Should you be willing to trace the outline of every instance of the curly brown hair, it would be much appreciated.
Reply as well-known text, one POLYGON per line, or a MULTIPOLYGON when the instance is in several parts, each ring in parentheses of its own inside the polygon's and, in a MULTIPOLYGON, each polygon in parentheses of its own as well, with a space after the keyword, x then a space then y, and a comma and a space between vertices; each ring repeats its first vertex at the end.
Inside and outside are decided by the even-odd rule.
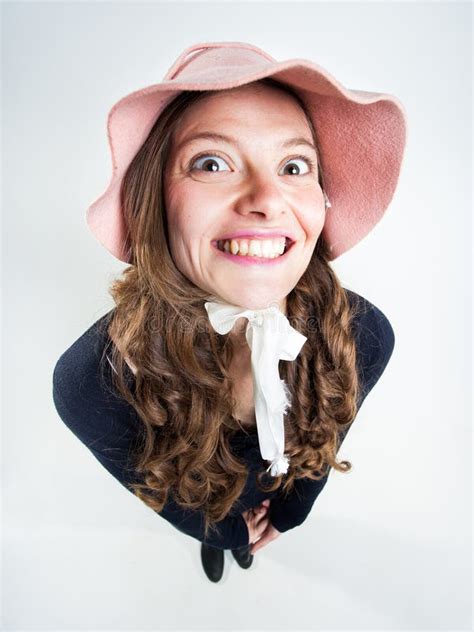
MULTIPOLYGON (((183 508, 203 511, 206 533, 227 516, 243 491, 249 473, 246 465, 231 451, 230 438, 241 426, 233 414, 236 405, 229 368, 234 349, 231 336, 217 334, 211 326, 203 302, 217 299, 195 285, 177 269, 170 254, 162 182, 173 133, 185 109, 209 93, 205 91, 181 92, 166 106, 127 170, 121 187, 121 203, 128 231, 126 245, 130 264, 111 285, 109 291, 115 303, 108 330, 112 343, 110 361, 114 369, 114 385, 122 397, 132 405, 143 423, 143 438, 134 456, 134 469, 143 476, 144 484, 129 484, 133 493, 154 510, 160 512, 170 496, 183 508)), ((287 385, 292 404, 285 417, 285 449, 291 458, 288 474, 271 477, 262 469, 256 481, 261 491, 289 494, 297 478, 308 477, 316 481, 326 475, 331 467, 342 472, 352 469, 349 461, 336 462, 342 432, 355 419, 359 392, 355 340, 351 325, 355 310, 329 263, 328 246, 320 235, 307 269, 287 298, 287 319, 307 340, 295 361, 282 363, 280 375, 287 385)), ((317 150, 319 182, 323 189, 323 170, 316 132, 302 100, 290 87, 267 77, 257 82, 283 90, 297 100, 307 118, 317 150)))

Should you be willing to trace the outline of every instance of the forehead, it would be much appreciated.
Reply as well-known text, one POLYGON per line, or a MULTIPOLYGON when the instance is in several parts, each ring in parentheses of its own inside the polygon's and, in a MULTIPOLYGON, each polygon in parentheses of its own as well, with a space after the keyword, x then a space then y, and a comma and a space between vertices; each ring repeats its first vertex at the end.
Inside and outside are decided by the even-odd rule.
POLYGON ((312 143, 311 130, 303 110, 295 99, 290 94, 266 85, 251 84, 246 86, 211 93, 188 107, 178 122, 173 135, 173 144, 176 150, 181 149, 192 139, 196 142, 205 137, 202 132, 212 132, 207 134, 208 140, 226 141, 218 135, 236 140, 242 134, 255 134, 258 138, 268 134, 277 140, 283 141, 287 138, 297 136, 305 138, 312 143), (211 138, 213 132, 215 137, 211 138))

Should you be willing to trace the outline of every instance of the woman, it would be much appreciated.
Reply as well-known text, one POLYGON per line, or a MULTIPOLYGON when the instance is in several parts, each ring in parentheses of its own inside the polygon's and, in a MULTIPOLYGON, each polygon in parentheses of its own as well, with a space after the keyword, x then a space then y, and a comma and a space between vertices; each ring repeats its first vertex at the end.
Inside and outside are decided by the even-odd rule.
POLYGON ((392 96, 349 91, 318 66, 304 59, 278 63, 259 48, 240 42, 201 43, 186 50, 171 67, 163 82, 126 96, 110 110, 108 126, 114 173, 107 191, 88 208, 88 223, 96 238, 115 256, 130 265, 109 289, 116 306, 86 331, 57 361, 53 381, 54 402, 61 418, 113 476, 179 530, 200 540, 203 567, 210 581, 221 580, 225 549, 230 549, 242 568, 250 567, 255 552, 306 519, 332 468, 345 473, 352 464, 336 460, 337 452, 364 399, 381 376, 392 354, 395 334, 386 316, 366 299, 341 286, 329 262, 360 241, 382 217, 396 188, 405 141, 405 119, 401 105, 392 96))

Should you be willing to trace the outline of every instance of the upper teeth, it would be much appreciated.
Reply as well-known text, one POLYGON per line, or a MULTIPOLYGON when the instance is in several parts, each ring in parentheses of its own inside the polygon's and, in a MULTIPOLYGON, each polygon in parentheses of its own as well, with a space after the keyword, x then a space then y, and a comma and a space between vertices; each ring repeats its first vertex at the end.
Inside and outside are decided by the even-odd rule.
POLYGON ((283 254, 285 249, 286 237, 269 239, 243 239, 219 240, 218 247, 235 255, 248 256, 257 256, 269 258, 273 258, 283 254))

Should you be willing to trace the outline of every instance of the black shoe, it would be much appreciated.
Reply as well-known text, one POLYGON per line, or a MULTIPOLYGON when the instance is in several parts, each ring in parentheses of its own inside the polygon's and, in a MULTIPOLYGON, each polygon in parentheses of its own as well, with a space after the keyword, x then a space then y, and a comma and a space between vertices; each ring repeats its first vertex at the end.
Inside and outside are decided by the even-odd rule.
POLYGON ((220 549, 201 543, 201 559, 204 570, 209 580, 213 582, 217 582, 222 578, 224 566, 224 551, 220 549))
POLYGON ((246 546, 236 549, 232 549, 233 556, 236 560, 241 568, 248 569, 252 564, 254 556, 250 552, 251 545, 250 544, 246 546))

